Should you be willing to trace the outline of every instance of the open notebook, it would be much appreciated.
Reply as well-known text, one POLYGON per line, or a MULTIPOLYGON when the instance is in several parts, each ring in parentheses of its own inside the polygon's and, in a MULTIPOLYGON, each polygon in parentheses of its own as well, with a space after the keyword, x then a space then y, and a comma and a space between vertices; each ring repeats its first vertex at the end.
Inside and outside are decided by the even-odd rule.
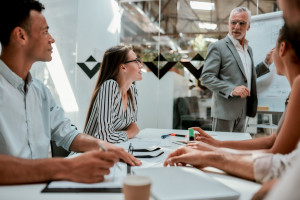
POLYGON ((240 194, 234 190, 219 182, 207 174, 200 170, 194 168, 188 167, 162 167, 158 168, 133 168, 134 174, 147 176, 151 178, 152 182, 151 190, 151 194, 155 199, 160 200, 202 200, 219 199, 230 200, 234 200, 239 198, 240 194))

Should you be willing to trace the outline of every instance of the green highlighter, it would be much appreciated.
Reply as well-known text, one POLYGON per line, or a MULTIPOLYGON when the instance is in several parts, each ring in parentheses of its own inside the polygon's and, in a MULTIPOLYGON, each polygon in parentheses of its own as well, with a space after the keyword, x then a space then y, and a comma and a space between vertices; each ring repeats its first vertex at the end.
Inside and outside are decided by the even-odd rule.
POLYGON ((194 141, 194 129, 190 128, 188 129, 189 131, 189 141, 194 141))

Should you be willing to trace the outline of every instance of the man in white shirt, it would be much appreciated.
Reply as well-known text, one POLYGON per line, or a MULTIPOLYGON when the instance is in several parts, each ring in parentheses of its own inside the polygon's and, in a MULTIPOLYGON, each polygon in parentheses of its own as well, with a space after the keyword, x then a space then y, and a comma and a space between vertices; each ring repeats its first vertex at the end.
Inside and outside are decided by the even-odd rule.
POLYGON ((113 165, 121 159, 132 165, 141 165, 140 161, 129 154, 123 149, 108 143, 80 133, 71 125, 70 120, 64 117, 64 112, 61 108, 57 106, 51 94, 46 86, 41 82, 31 77, 30 70, 34 62, 39 61, 50 61, 52 50, 51 44, 55 42, 48 30, 49 28, 45 18, 41 13, 44 8, 42 4, 35 0, 4 0, 0 2, 0 39, 2 50, 0 57, 0 167, 0 184, 14 184, 40 182, 45 182, 51 180, 67 180, 79 182, 86 182, 90 183, 102 181, 113 165), (69 159, 57 158, 47 159, 50 142, 50 140, 55 141, 57 145, 69 150, 80 152, 87 152, 75 158, 69 159))
POLYGON ((228 24, 229 32, 227 36, 223 39, 210 45, 208 51, 200 80, 202 84, 213 92, 213 103, 212 107, 213 127, 213 131, 240 132, 244 132, 244 129, 246 116, 252 117, 256 116, 257 106, 256 76, 260 76, 270 71, 267 66, 272 64, 271 53, 267 54, 265 61, 265 63, 260 63, 255 69, 253 59, 253 54, 251 49, 248 45, 248 41, 245 39, 246 33, 250 28, 250 23, 251 13, 246 7, 237 7, 232 10, 230 15, 228 24))

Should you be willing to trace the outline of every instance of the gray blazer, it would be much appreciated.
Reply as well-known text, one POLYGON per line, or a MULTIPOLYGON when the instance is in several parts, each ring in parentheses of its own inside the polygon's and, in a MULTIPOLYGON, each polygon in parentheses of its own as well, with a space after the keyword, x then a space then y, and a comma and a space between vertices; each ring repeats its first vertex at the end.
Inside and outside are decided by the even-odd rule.
POLYGON ((252 62, 251 92, 249 97, 245 99, 236 96, 232 97, 230 95, 234 88, 241 85, 245 85, 247 88, 247 80, 242 62, 236 49, 227 35, 224 39, 210 45, 208 49, 208 53, 205 61, 200 79, 203 85, 210 89, 213 93, 212 117, 227 120, 233 120, 239 117, 246 103, 247 105, 247 116, 254 117, 257 111, 257 99, 256 78, 270 71, 263 63, 258 64, 256 68, 254 67, 252 50, 248 45, 248 52, 251 58, 252 62))

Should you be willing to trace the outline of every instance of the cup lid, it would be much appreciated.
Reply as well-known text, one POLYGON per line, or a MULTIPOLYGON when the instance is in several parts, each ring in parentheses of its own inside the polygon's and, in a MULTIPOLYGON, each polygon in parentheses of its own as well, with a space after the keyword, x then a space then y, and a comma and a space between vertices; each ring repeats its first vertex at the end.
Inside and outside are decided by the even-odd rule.
POLYGON ((140 186, 149 184, 151 183, 151 179, 149 177, 145 176, 134 175, 130 175, 126 177, 123 180, 123 184, 130 185, 140 186))

